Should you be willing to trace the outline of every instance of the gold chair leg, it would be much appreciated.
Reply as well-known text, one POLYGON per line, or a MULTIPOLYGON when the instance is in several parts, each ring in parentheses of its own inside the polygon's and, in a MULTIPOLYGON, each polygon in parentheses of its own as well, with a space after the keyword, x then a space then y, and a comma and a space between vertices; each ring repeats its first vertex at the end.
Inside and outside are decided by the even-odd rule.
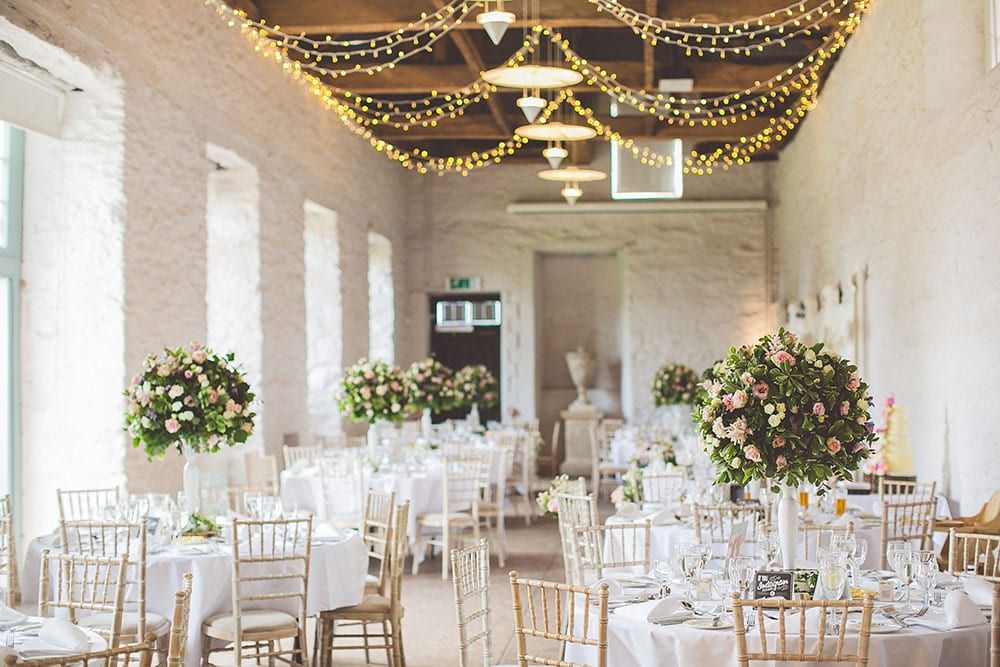
POLYGON ((385 647, 387 663, 387 666, 395 664, 394 656, 395 650, 394 644, 392 640, 393 638, 389 632, 389 627, 386 620, 382 620, 382 629, 383 643, 385 647))

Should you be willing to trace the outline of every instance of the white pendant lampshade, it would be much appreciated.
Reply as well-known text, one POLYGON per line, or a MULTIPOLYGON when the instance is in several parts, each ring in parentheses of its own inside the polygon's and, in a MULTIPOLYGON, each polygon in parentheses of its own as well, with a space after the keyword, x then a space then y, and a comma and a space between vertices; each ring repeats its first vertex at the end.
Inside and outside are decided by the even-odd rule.
POLYGON ((516 103, 529 123, 533 123, 547 103, 545 99, 541 97, 533 95, 526 95, 519 98, 516 103))
POLYGON ((508 28, 515 21, 515 15, 510 12, 498 10, 481 12, 477 17, 477 21, 484 29, 493 43, 498 46, 508 28))
POLYGON ((485 71, 482 75, 484 81, 499 87, 529 89, 553 89, 576 85, 583 80, 583 75, 578 71, 563 67, 527 64, 528 65, 510 66, 506 65, 485 71))
POLYGON ((574 205, 583 193, 582 189, 575 183, 571 183, 562 188, 560 192, 563 197, 569 205, 574 205))
POLYGON ((596 137, 597 133, 592 127, 572 124, 568 124, 557 121, 551 121, 543 124, 533 124, 516 127, 515 133, 525 139, 545 141, 584 141, 596 137))
POLYGON ((561 146, 551 146, 544 149, 542 152, 543 157, 547 160, 552 169, 557 169, 562 162, 568 155, 568 150, 561 146))

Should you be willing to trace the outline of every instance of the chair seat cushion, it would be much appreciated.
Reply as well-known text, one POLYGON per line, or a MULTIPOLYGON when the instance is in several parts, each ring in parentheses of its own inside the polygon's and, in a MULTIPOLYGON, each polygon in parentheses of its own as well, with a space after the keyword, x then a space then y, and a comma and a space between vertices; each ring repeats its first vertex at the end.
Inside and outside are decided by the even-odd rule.
MULTIPOLYGON (((82 627, 100 630, 111 630, 114 615, 110 612, 93 614, 80 618, 78 624, 82 627)), ((146 632, 152 632, 157 636, 162 636, 169 632, 169 622, 163 617, 154 613, 146 612, 146 632)), ((137 612, 124 612, 122 618, 121 633, 125 635, 136 635, 139 616, 137 612)))
MULTIPOLYGON (((252 610, 242 612, 242 628, 244 633, 254 633, 258 632, 295 630, 297 626, 297 619, 289 614, 280 611, 270 610, 252 610)), ((223 639, 233 638, 235 634, 235 618, 229 614, 220 614, 211 617, 204 622, 203 627, 206 634, 213 637, 223 639)))
POLYGON ((379 585, 379 579, 376 575, 370 574, 366 574, 365 579, 365 593, 368 594, 378 589, 379 585))
MULTIPOLYGON (((440 527, 444 525, 445 517, 444 513, 425 513, 418 516, 417 521, 421 524, 434 527, 440 527)), ((451 513, 449 516, 449 524, 452 526, 471 526, 473 523, 472 515, 464 513, 451 513)))

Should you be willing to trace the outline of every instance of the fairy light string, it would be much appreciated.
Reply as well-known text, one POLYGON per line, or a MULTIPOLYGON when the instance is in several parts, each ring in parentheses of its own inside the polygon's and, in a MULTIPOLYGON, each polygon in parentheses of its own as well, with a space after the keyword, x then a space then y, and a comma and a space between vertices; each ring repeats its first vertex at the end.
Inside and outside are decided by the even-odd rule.
MULTIPOLYGON (((846 43, 870 5, 870 0, 823 0, 830 13, 844 14, 837 26, 810 54, 768 79, 743 90, 715 97, 690 99, 624 86, 617 82, 617 76, 579 56, 560 32, 539 24, 526 31, 523 45, 506 60, 512 68, 533 58, 543 38, 573 68, 584 74, 584 83, 667 124, 691 127, 728 125, 778 111, 777 116, 767 115, 769 126, 706 153, 694 151, 684 159, 683 172, 695 175, 710 175, 715 169, 747 164, 757 152, 767 151, 787 137, 815 104, 821 70, 846 43)), ((496 164, 525 146, 528 141, 516 134, 489 149, 456 156, 434 157, 424 148, 404 149, 374 135, 373 127, 390 126, 406 131, 415 126, 435 127, 439 121, 464 115, 465 108, 488 99, 497 89, 480 78, 453 92, 432 91, 430 96, 405 100, 382 99, 358 94, 325 82, 316 72, 329 74, 328 70, 301 58, 303 53, 278 31, 278 27, 264 28, 264 21, 251 21, 245 13, 216 0, 204 0, 229 27, 238 28, 259 55, 279 65, 286 75, 303 85, 353 133, 365 139, 376 150, 405 168, 422 173, 462 173, 496 164)), ((585 105, 567 88, 551 98, 536 122, 548 122, 564 103, 594 129, 603 140, 615 143, 644 164, 658 167, 673 164, 670 156, 657 153, 598 119, 595 111, 585 105)), ((443 25, 443 18, 475 6, 475 2, 455 0, 428 17, 417 33, 432 34, 431 25, 443 25)), ((392 35, 402 35, 417 25, 411 25, 378 38, 388 43, 392 35)), ((799 2, 783 11, 796 7, 807 17, 809 3, 799 2)), ((373 45, 374 40, 345 40, 338 43, 354 47, 360 41, 373 45)), ((700 24, 720 31, 736 24, 700 24)), ((586 0, 596 5, 612 0, 586 0)))

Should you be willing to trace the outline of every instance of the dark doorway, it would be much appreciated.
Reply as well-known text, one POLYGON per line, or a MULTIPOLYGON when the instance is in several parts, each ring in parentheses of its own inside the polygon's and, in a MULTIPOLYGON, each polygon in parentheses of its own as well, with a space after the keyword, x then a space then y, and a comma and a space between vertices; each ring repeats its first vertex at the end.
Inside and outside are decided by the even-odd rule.
MULTIPOLYGON (((499 294, 493 293, 466 294, 433 295, 429 297, 430 353, 448 367, 457 370, 467 365, 484 364, 500 382, 500 351, 502 311, 499 294)), ((500 421, 500 400, 495 406, 481 411, 480 416, 484 424, 490 420, 500 421)), ((434 422, 464 418, 468 412, 467 408, 435 415, 434 422)))

